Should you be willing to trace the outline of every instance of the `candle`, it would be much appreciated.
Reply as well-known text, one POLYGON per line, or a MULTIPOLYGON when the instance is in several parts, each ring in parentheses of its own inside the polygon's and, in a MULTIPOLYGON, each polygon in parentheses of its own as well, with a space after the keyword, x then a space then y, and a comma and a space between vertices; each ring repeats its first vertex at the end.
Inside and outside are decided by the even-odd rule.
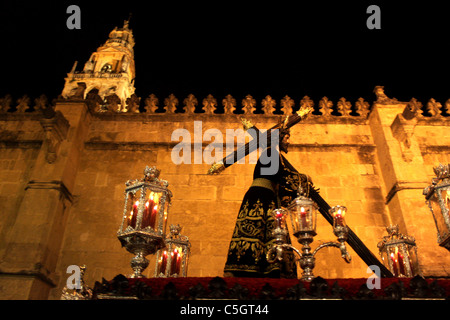
POLYGON ((178 255, 177 249, 173 249, 175 250, 171 253, 171 264, 170 275, 177 273, 176 267, 177 263, 177 259, 178 255))
MULTIPOLYGON (((399 269, 400 275, 404 275, 406 276, 405 268, 404 263, 403 255, 399 252, 397 252, 397 256, 399 267, 399 269)), ((396 251, 398 250, 396 247, 396 251)))
POLYGON ((149 221, 148 225, 149 225, 153 228, 155 228, 157 212, 158 208, 159 200, 159 194, 152 192, 150 193, 149 202, 149 221))
POLYGON ((340 209, 338 209, 337 212, 334 213, 334 216, 335 226, 344 226, 344 212, 340 209))
POLYGON ((283 218, 283 214, 282 212, 278 210, 277 212, 276 210, 275 216, 277 224, 277 227, 280 228, 281 228, 282 218, 283 218))
POLYGON ((158 266, 159 274, 165 274, 167 262, 167 251, 164 251, 158 262, 158 266))
POLYGON ((176 272, 180 277, 181 267, 181 255, 182 255, 180 251, 179 254, 177 258, 176 271, 178 272, 176 272))
POLYGON ((398 276, 398 268, 397 264, 398 262, 394 255, 393 251, 390 256, 392 261, 393 268, 393 272, 395 276, 398 276))
POLYGON ((299 210, 301 210, 300 214, 301 224, 300 228, 301 230, 305 229, 309 229, 309 225, 307 223, 305 208, 304 207, 300 207, 302 208, 299 210))
POLYGON ((139 201, 136 201, 133 205, 128 221, 128 225, 132 227, 133 228, 137 227, 136 226, 137 212, 138 214, 139 201))

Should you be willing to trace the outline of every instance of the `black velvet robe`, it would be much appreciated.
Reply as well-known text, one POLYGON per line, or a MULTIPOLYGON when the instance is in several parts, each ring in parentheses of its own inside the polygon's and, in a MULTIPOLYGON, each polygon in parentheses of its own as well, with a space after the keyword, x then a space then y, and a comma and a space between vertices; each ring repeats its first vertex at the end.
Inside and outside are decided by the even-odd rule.
POLYGON ((268 148, 262 153, 269 157, 273 151, 279 158, 278 170, 269 175, 261 173, 261 168, 267 167, 271 164, 263 164, 260 157, 255 167, 253 178, 264 182, 269 186, 252 185, 246 193, 241 204, 232 238, 230 243, 227 260, 225 265, 224 272, 230 272, 236 277, 251 277, 296 278, 297 275, 293 252, 286 252, 282 262, 268 263, 265 256, 274 243, 272 232, 276 226, 272 211, 277 208, 286 207, 292 200, 296 198, 299 185, 300 183, 307 193, 312 185, 306 175, 300 173, 275 149, 268 148))

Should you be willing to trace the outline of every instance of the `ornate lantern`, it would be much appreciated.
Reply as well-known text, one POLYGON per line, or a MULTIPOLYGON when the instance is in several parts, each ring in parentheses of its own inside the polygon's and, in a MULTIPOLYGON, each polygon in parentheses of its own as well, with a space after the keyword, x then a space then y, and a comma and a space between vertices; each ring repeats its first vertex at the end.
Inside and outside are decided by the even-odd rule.
POLYGON ((383 263, 392 273, 395 277, 411 277, 420 274, 419 269, 417 255, 417 249, 414 238, 400 233, 398 225, 392 225, 386 228, 389 236, 384 236, 382 240, 378 244, 379 252, 383 263))
POLYGON ((437 229, 437 241, 440 246, 444 247, 448 250, 450 250, 450 213, 449 215, 450 207, 450 164, 443 165, 439 163, 439 166, 433 168, 436 177, 432 179, 432 183, 424 189, 423 194, 425 195, 426 201, 432 213, 437 229))
POLYGON ((149 167, 147 166, 144 171, 144 178, 139 180, 130 180, 126 182, 124 211, 121 225, 117 235, 121 243, 127 250, 136 255, 131 260, 131 266, 134 271, 132 278, 144 277, 142 271, 148 266, 149 262, 144 256, 155 253, 159 249, 165 246, 164 242, 165 238, 166 224, 168 212, 170 205, 172 194, 168 188, 168 181, 158 179, 160 172, 156 167, 149 167))
POLYGON ((273 245, 268 251, 266 255, 267 260, 270 264, 277 260, 283 260, 283 249, 292 250, 299 256, 299 262, 300 266, 303 270, 302 277, 302 281, 311 281, 315 278, 313 274, 313 269, 315 266, 315 256, 320 249, 327 247, 335 247, 340 249, 342 258, 349 264, 351 261, 351 257, 347 251, 345 243, 348 236, 348 228, 345 223, 344 216, 346 212, 346 208, 341 206, 337 206, 330 209, 330 214, 332 214, 334 219, 333 228, 334 234, 338 237, 338 242, 327 242, 320 245, 312 252, 310 245, 316 234, 316 221, 318 206, 313 200, 302 195, 302 190, 299 190, 299 194, 297 198, 292 201, 287 210, 292 224, 294 235, 302 246, 302 253, 291 245, 286 243, 288 233, 286 229, 284 221, 286 213, 285 209, 275 209, 273 213, 276 223, 276 227, 272 234, 275 240, 273 245))
POLYGON ((296 199, 295 198, 289 206, 288 210, 293 229, 293 233, 297 238, 302 237, 311 238, 316 235, 316 220, 318 207, 316 203, 309 198, 299 195, 296 199))
POLYGON ((170 231, 169 236, 165 239, 166 246, 165 248, 158 250, 156 260, 155 277, 187 277, 187 273, 188 259, 190 251, 190 243, 188 237, 180 234, 182 227, 179 225, 170 225, 170 231))

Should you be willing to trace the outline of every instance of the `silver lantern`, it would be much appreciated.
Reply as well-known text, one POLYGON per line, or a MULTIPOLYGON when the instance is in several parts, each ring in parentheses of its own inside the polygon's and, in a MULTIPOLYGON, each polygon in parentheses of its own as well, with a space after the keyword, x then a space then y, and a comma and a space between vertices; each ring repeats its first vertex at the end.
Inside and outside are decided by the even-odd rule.
POLYGON ((426 201, 432 213, 435 223, 437 231, 437 241, 439 245, 450 251, 450 213, 449 215, 450 207, 450 164, 443 165, 439 163, 439 166, 433 168, 436 177, 432 179, 432 183, 424 189, 423 194, 425 195, 426 201))
POLYGON ((190 243, 188 237, 180 234, 182 227, 179 225, 170 225, 170 232, 165 241, 166 246, 158 251, 156 257, 155 277, 187 277, 188 260, 190 252, 190 243))
POLYGON ((125 195, 125 201, 121 226, 117 234, 118 238, 122 245, 126 250, 135 255, 131 260, 131 266, 134 271, 132 278, 137 278, 144 277, 142 271, 147 268, 149 262, 145 257, 150 254, 154 254, 156 251, 165 246, 166 225, 172 194, 168 187, 168 182, 164 180, 159 179, 160 170, 155 167, 149 167, 147 166, 144 171, 144 178, 139 180, 130 180, 126 182, 125 195))
POLYGON ((398 225, 392 225, 386 228, 389 236, 384 236, 382 240, 378 244, 379 251, 382 262, 392 273, 395 277, 412 277, 420 274, 417 255, 417 249, 414 237, 406 235, 400 233, 398 225))

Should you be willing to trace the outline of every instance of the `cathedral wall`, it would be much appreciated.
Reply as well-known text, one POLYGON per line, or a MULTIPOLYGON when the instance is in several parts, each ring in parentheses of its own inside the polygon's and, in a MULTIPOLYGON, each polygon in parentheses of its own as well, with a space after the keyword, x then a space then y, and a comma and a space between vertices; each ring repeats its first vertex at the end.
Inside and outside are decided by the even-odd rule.
POLYGON ((31 171, 34 165, 42 143, 43 135, 42 128, 34 115, 19 115, 12 114, 8 115, 1 115, 0 122, 0 213, 0 258, 4 256, 8 239, 9 231, 14 224, 27 185, 29 181, 31 171))
MULTIPOLYGON (((53 290, 55 299, 65 284, 67 266, 73 264, 87 264, 86 281, 90 285, 102 278, 109 279, 120 273, 127 275, 133 273, 129 264, 132 255, 122 248, 116 236, 123 212, 125 182, 130 179, 142 178, 144 167, 156 165, 161 171, 161 178, 169 181, 173 197, 168 223, 179 224, 183 227, 182 234, 188 236, 192 245, 188 273, 192 277, 205 277, 222 276, 229 243, 241 201, 252 181, 254 162, 248 156, 245 164, 236 163, 218 175, 206 175, 210 165, 206 163, 173 164, 171 150, 179 143, 179 139, 171 140, 172 131, 183 128, 191 134, 192 143, 198 136, 200 120, 202 132, 214 128, 222 132, 226 142, 226 129, 241 129, 241 124, 238 115, 185 115, 181 114, 155 115, 121 115, 98 115, 93 118, 75 183, 74 200, 67 226, 58 268, 60 282, 57 289, 53 290)), ((318 118, 299 124, 291 129, 291 146, 287 158, 299 171, 309 175, 325 200, 331 205, 343 205, 348 207, 347 221, 349 225, 374 254, 378 253, 376 245, 384 234, 387 220, 375 149, 366 120, 358 118, 338 119, 326 123, 318 118)), ((315 274, 328 278, 368 277, 366 264, 349 248, 353 258, 352 264, 347 264, 341 259, 339 249, 322 249, 317 256, 315 274)), ((319 213, 317 231, 313 248, 324 242, 336 239, 332 232, 332 228, 319 213)), ((279 117, 249 117, 261 129, 269 128, 279 121, 279 117)), ((144 273, 149 277, 153 276, 155 257, 149 255, 150 265, 144 273)), ((203 150, 211 141, 203 141, 203 150)), ((194 162, 194 145, 192 145, 192 162, 194 162)), ((294 246, 301 247, 292 236, 294 246)))
MULTIPOLYGON (((121 223, 124 201, 125 182, 130 179, 142 179, 145 166, 157 166, 161 171, 161 178, 168 181, 173 195, 168 224, 180 224, 184 235, 188 236, 192 245, 188 271, 189 277, 207 277, 222 276, 229 243, 241 201, 252 181, 255 155, 248 156, 244 163, 236 163, 217 176, 206 174, 210 166, 206 161, 205 148, 215 146, 218 153, 224 145, 217 139, 214 144, 202 134, 212 129, 221 134, 223 143, 237 140, 233 135, 227 135, 227 129, 238 130, 242 128, 239 114, 172 114, 93 113, 84 120, 90 122, 80 152, 72 193, 72 201, 68 216, 62 244, 55 272, 50 274, 50 278, 57 286, 50 291, 50 299, 58 299, 69 275, 65 272, 69 265, 87 265, 85 281, 91 287, 103 278, 109 280, 118 274, 130 275, 132 271, 130 264, 131 254, 121 247, 116 235, 121 223), (172 152, 180 144, 181 138, 171 135, 177 128, 188 134, 183 146, 191 150, 190 163, 175 164, 172 152)), ((414 128, 410 150, 414 154, 409 163, 402 155, 400 144, 391 134, 391 123, 398 112, 392 109, 392 115, 378 111, 387 118, 386 125, 371 118, 362 117, 314 116, 291 128, 290 150, 286 157, 299 171, 310 176, 323 197, 331 206, 342 205, 348 208, 346 219, 349 226, 373 253, 378 256, 377 244, 386 233, 385 227, 392 223, 400 223, 400 231, 416 237, 421 268, 425 276, 448 276, 450 263, 447 251, 437 245, 434 222, 422 196, 422 189, 432 180, 434 165, 450 162, 449 154, 450 138, 447 119, 420 118, 414 128), (392 183, 396 181, 412 187, 394 190, 392 183), (419 171, 408 173, 409 168, 415 168, 419 171)), ((0 160, 1 252, 2 259, 7 253, 9 233, 13 226, 37 160, 45 136, 40 122, 41 116, 33 112, 0 114, 0 160)), ((339 251, 333 248, 326 248, 317 253, 314 274, 326 278, 368 278, 367 266, 348 245, 353 261, 348 265, 341 259, 339 251)), ((312 245, 313 249, 322 243, 335 239, 331 227, 319 213, 315 240, 312 245)), ((268 129, 280 120, 280 116, 246 115, 259 129, 268 129)), ((143 274, 153 277, 155 257, 149 256, 150 264, 143 274)), ((300 249, 296 239, 291 235, 292 243, 300 249)), ((58 157, 63 160, 66 155, 61 152, 58 157)))

